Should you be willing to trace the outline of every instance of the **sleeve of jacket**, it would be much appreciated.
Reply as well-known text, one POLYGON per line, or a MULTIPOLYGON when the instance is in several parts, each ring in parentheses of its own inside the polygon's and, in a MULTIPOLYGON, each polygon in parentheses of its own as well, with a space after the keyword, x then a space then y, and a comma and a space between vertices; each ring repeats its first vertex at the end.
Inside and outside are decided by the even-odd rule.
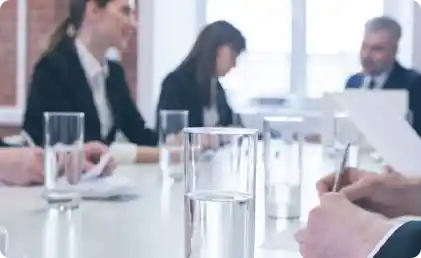
POLYGON ((409 93, 409 108, 412 113, 412 125, 417 134, 421 136, 421 101, 420 103, 421 97, 421 75, 415 72, 414 71, 408 91, 409 93))
POLYGON ((27 96, 26 108, 24 116, 23 128, 31 137, 37 145, 44 145, 44 111, 56 112, 72 110, 71 103, 67 100, 69 99, 65 89, 59 79, 59 77, 54 68, 50 60, 45 57, 36 64, 31 80, 28 97, 27 96))
POLYGON ((356 88, 354 84, 356 83, 354 83, 356 75, 351 75, 351 77, 350 75, 346 81, 345 85, 345 89, 354 88, 356 88))
POLYGON ((124 83, 121 88, 121 94, 120 98, 121 104, 121 129, 125 136, 133 143, 139 145, 152 146, 156 146, 158 141, 158 134, 154 131, 146 127, 145 122, 131 97, 125 77, 124 70, 119 64, 114 64, 119 74, 120 78, 124 83))
POLYGON ((374 257, 377 258, 413 258, 420 254, 421 246, 421 221, 411 221, 404 224, 396 230, 393 234, 380 249, 374 257))

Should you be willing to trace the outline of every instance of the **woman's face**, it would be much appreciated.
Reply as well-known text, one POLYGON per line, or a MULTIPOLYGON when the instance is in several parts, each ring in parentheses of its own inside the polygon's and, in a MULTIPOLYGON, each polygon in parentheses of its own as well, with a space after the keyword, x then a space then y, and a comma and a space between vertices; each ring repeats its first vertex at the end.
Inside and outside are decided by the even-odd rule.
POLYGON ((232 68, 236 66, 236 62, 238 55, 239 54, 235 52, 231 46, 227 45, 223 45, 217 50, 216 63, 216 70, 217 76, 225 76, 232 68))
POLYGON ((105 8, 101 8, 96 5, 94 1, 89 1, 93 5, 91 8, 91 13, 94 25, 98 32, 98 35, 102 37, 109 45, 121 50, 126 48, 131 37, 135 33, 137 26, 136 12, 133 0, 111 0, 106 6, 105 8))

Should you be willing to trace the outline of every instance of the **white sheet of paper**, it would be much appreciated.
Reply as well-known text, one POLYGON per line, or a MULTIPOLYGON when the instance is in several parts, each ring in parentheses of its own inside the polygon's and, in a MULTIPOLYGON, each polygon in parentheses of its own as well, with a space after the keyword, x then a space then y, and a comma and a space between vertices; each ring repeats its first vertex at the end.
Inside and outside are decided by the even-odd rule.
MULTIPOLYGON (((322 120, 322 143, 325 148, 333 143, 334 127, 334 117, 335 113, 342 112, 348 115, 346 111, 341 108, 332 98, 333 96, 337 97, 345 96, 354 100, 359 104, 359 101, 364 102, 374 100, 392 108, 394 112, 403 117, 406 116, 408 109, 408 92, 405 90, 397 90, 393 89, 387 90, 374 90, 352 89, 347 89, 346 91, 334 93, 326 93, 323 98, 322 107, 322 111, 323 115, 322 120)), ((351 138, 356 138, 359 132, 355 130, 353 124, 349 127, 344 127, 348 130, 341 132, 351 138)), ((368 143, 364 141, 359 143, 364 147, 368 147, 368 143)), ((342 121, 347 125, 348 121, 342 121)), ((375 110, 379 109, 377 106, 375 110)))
MULTIPOLYGON (((121 195, 133 193, 135 185, 131 180, 126 177, 119 175, 110 175, 112 176, 102 177, 97 178, 94 180, 89 180, 81 181, 75 185, 67 185, 68 189, 76 190, 81 193, 82 197, 87 198, 108 198, 121 195)), ((63 177, 59 180, 65 180, 63 177)))
POLYGON ((111 154, 109 153, 104 154, 106 155, 101 156, 100 160, 97 165, 93 167, 93 168, 82 175, 81 179, 82 181, 95 179, 99 177, 105 169, 105 168, 108 163, 110 158, 111 158, 111 154))
POLYGON ((408 176, 421 176, 421 139, 405 119, 405 118, 396 108, 393 102, 388 102, 381 98, 377 98, 372 94, 332 94, 331 96, 334 102, 341 110, 345 111, 356 126, 366 139, 376 150, 384 160, 386 164, 393 166, 398 171, 408 176))

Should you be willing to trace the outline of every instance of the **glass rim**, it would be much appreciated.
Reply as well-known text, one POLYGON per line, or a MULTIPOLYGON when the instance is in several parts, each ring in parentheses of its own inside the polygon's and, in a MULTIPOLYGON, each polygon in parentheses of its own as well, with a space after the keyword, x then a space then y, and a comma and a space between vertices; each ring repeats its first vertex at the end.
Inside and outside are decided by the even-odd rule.
POLYGON ((64 117, 83 117, 85 116, 84 112, 45 112, 43 113, 44 117, 50 117, 54 116, 59 117, 59 116, 64 117))
POLYGON ((256 136, 258 135, 258 131, 257 129, 245 128, 223 127, 187 127, 183 129, 183 133, 186 134, 210 134, 219 135, 241 135, 256 136))
POLYGON ((295 116, 285 116, 280 115, 276 116, 265 116, 263 120, 264 120, 264 122, 300 122, 304 122, 304 117, 302 116, 297 115, 295 116))
POLYGON ((163 114, 188 114, 189 112, 188 110, 184 110, 168 109, 162 109, 158 111, 160 112, 158 113, 163 114))

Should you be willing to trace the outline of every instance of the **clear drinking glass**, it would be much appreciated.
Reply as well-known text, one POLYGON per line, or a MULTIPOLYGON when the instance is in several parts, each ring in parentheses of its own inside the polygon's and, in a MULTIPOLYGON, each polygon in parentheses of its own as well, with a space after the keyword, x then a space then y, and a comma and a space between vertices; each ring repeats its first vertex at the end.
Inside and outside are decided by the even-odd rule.
POLYGON ((0 250, 1 254, 5 257, 7 257, 8 248, 9 242, 8 233, 6 229, 2 227, 0 227, 0 250))
POLYGON ((304 118, 300 116, 274 116, 264 118, 264 158, 265 180, 265 202, 267 216, 274 218, 299 218, 301 213, 302 164, 303 135, 302 129, 304 118))
POLYGON ((181 133, 184 128, 188 126, 188 111, 184 110, 161 110, 159 119, 160 119, 159 137, 160 159, 160 166, 164 174, 164 177, 169 177, 174 179, 178 179, 182 177, 184 173, 182 157, 183 151, 183 136, 181 133))
POLYGON ((185 185, 185 225, 186 257, 203 258, 215 257, 220 258, 254 258, 255 193, 255 187, 257 148, 257 141, 258 135, 257 130, 237 128, 185 128, 185 152, 184 156, 186 180, 185 185))
POLYGON ((78 207, 81 199, 80 193, 76 187, 82 174, 84 158, 83 148, 84 142, 84 113, 68 113, 44 112, 45 132, 45 187, 46 191, 44 194, 45 199, 52 205, 62 208, 74 208, 78 207))

